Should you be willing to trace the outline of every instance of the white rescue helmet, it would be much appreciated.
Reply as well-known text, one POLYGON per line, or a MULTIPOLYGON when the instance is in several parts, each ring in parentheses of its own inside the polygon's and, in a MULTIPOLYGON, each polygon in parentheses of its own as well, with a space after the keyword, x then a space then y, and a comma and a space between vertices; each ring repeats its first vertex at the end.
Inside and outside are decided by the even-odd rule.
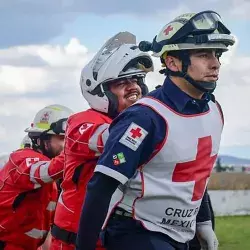
POLYGON ((216 86, 216 82, 198 82, 191 78, 187 73, 188 67, 190 64, 189 50, 206 49, 215 50, 218 59, 222 53, 228 50, 228 46, 232 46, 235 42, 235 39, 228 28, 224 24, 219 14, 209 10, 198 13, 187 13, 177 17, 162 28, 158 35, 154 37, 153 42, 144 41, 140 42, 139 47, 143 52, 153 51, 153 56, 160 57, 163 64, 165 64, 164 59, 165 56, 170 55, 177 57, 182 61, 182 71, 174 72, 168 69, 161 70, 161 73, 168 75, 176 76, 185 78, 188 82, 201 91, 206 92, 213 92, 216 86))
POLYGON ((217 49, 223 52, 228 50, 228 46, 235 44, 235 39, 228 28, 224 24, 219 14, 213 11, 208 11, 197 13, 188 13, 181 15, 177 17, 172 21, 165 25, 160 31, 158 35, 154 38, 152 43, 146 42, 145 41, 141 42, 139 46, 142 51, 154 51, 153 56, 160 57, 166 52, 175 51, 185 50, 204 49, 217 49))
POLYGON ((117 115, 118 101, 115 95, 110 92, 108 85, 114 80, 123 78, 138 77, 138 83, 142 90, 142 94, 145 95, 148 91, 144 81, 145 76, 148 72, 153 71, 153 63, 149 54, 141 51, 139 49, 136 45, 136 39, 134 35, 128 32, 121 32, 116 35, 107 41, 95 56, 82 70, 80 83, 82 94, 89 104, 91 108, 101 112, 106 113, 113 118, 117 115))
POLYGON ((66 124, 68 117, 73 114, 73 111, 67 107, 57 104, 53 104, 55 105, 51 105, 47 106, 39 111, 38 112, 35 116, 33 122, 29 128, 25 129, 25 132, 28 132, 29 137, 34 136, 38 136, 42 133, 51 134, 65 135, 66 124))
POLYGON ((20 149, 27 148, 31 148, 32 146, 32 142, 28 135, 25 135, 21 142, 20 147, 20 149))

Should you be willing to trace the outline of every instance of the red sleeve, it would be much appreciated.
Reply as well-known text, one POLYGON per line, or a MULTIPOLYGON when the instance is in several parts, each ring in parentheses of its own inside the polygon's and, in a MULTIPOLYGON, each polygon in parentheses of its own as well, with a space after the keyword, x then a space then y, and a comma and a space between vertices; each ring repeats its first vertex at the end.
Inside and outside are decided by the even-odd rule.
POLYGON ((83 156, 87 159, 85 160, 91 159, 95 156, 99 156, 102 152, 106 141, 108 136, 108 131, 109 123, 98 124, 90 123, 82 123, 76 126, 69 126, 69 128, 66 135, 65 145, 65 149, 66 155, 68 150, 72 153, 73 152, 76 154, 85 155, 83 156))
POLYGON ((64 160, 64 154, 62 153, 56 157, 51 160, 48 160, 42 157, 27 157, 17 166, 16 171, 14 177, 15 181, 19 186, 29 190, 41 187, 41 185, 52 182, 57 179, 62 178, 63 174, 64 160))

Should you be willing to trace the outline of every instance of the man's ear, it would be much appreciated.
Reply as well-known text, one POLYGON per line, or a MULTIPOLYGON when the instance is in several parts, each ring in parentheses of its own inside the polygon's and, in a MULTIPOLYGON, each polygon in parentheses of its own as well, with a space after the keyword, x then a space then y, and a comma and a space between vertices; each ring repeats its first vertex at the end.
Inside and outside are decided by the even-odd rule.
POLYGON ((39 137, 37 140, 37 145, 40 146, 41 144, 41 139, 39 137))
POLYGON ((166 56, 166 58, 164 59, 166 67, 172 71, 175 72, 181 71, 182 65, 181 59, 180 61, 178 58, 171 56, 166 56))
MULTIPOLYGON (((48 149, 48 141, 47 140, 43 140, 43 143, 46 150, 48 149)), ((41 139, 39 137, 37 140, 37 143, 40 147, 41 143, 41 139)))

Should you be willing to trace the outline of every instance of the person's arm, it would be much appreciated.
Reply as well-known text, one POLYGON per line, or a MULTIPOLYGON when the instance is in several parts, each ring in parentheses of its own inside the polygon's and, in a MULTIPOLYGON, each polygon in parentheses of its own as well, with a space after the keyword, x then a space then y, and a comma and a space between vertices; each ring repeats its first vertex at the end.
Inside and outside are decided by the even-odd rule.
POLYGON ((211 213, 209 203, 209 201, 207 189, 206 189, 204 193, 204 194, 199 211, 197 215, 197 223, 203 222, 206 221, 211 221, 211 213))
MULTIPOLYGON (((23 156, 22 162, 21 160, 17 165, 15 171, 12 176, 15 185, 19 186, 23 191, 27 191, 39 188, 44 185, 52 182, 60 178, 62 178, 63 174, 64 160, 64 154, 62 153, 56 157, 51 160, 47 160, 47 157, 41 156, 31 151, 29 152, 24 152, 27 154, 23 156)), ((11 154, 9 160, 13 163, 17 161, 11 157, 17 157, 11 154)))
POLYGON ((151 155, 155 148, 154 137, 154 124, 147 113, 139 112, 129 112, 125 112, 116 119, 110 128, 110 134, 104 149, 104 151, 99 160, 95 169, 95 173, 88 185, 86 198, 83 207, 78 231, 78 235, 76 245, 76 249, 80 250, 94 250, 102 226, 106 217, 112 195, 120 184, 124 184, 133 176, 137 169, 145 159, 151 155))
POLYGON ((29 173, 29 177, 32 182, 39 185, 43 185, 47 183, 50 183, 63 177, 64 159, 64 154, 62 151, 61 154, 57 156, 49 161, 38 161, 33 163, 29 168, 30 169, 29 173))
POLYGON ((219 245, 218 240, 213 230, 213 228, 211 218, 211 213, 209 203, 209 197, 206 189, 203 197, 199 212, 198 211, 197 218, 197 227, 196 234, 201 245, 202 249, 215 250, 217 250, 219 245))
POLYGON ((96 243, 98 239, 100 231, 108 211, 109 206, 112 195, 120 184, 120 182, 113 178, 101 173, 95 172, 89 183, 87 188, 87 192, 80 220, 80 223, 78 232, 78 236, 76 245, 76 249, 96 249, 96 243))

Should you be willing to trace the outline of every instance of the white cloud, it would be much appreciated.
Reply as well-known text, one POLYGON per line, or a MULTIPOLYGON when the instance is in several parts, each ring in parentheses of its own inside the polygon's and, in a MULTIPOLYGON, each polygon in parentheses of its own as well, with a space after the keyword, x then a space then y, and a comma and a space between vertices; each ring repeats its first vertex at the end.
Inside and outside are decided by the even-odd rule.
POLYGON ((250 116, 248 116, 249 112, 250 101, 249 97, 250 89, 250 56, 238 55, 237 50, 239 43, 237 41, 234 47, 232 47, 230 51, 226 53, 222 60, 222 66, 221 71, 220 78, 216 92, 216 96, 218 100, 222 106, 224 113, 225 119, 225 123, 224 130, 221 143, 222 147, 230 146, 245 145, 249 144, 250 138, 250 116))
MULTIPOLYGON (((68 106, 75 111, 85 110, 88 106, 86 102, 81 95, 79 84, 80 73, 81 69, 93 55, 77 39, 73 38, 66 46, 56 45, 40 45, 13 47, 4 50, 0 50, 0 152, 9 151, 18 147, 24 135, 23 130, 30 125, 37 111, 47 105, 56 103, 68 106), (3 58, 8 58, 6 66, 3 59, 3 58), (42 62, 34 65, 30 62, 42 62), (18 65, 14 62, 19 61, 18 65)), ((225 116, 225 127, 222 142, 222 146, 227 146, 249 144, 250 136, 250 116, 248 116, 250 103, 249 95, 250 91, 250 57, 237 55, 237 45, 232 50, 225 55, 222 60, 224 65, 221 71, 221 77, 218 83, 218 87, 215 93, 224 110, 225 116)), ((160 60, 154 57, 155 67, 155 72, 148 74, 147 81, 151 91, 156 86, 163 83, 164 77, 157 72, 160 68, 160 60)))
POLYGON ((79 83, 81 69, 93 55, 87 51, 85 46, 81 45, 77 39, 73 38, 67 45, 63 46, 40 45, 34 46, 23 46, 0 50, 0 58, 8 58, 8 65, 4 65, 3 59, 0 68, 0 141, 0 152, 10 150, 17 147, 24 135, 23 130, 30 125, 37 111, 47 105, 56 103, 68 106, 75 111, 79 111, 88 107, 87 103, 81 98, 79 83), (32 58, 33 61, 43 61, 43 65, 32 65, 28 66, 27 58, 32 58), (18 65, 15 64, 16 60, 20 61, 18 65), (24 62, 22 67, 22 58, 24 62))
POLYGON ((2 65, 0 69, 0 73, 1 95, 5 95, 9 94, 11 95, 27 93, 39 93, 44 91, 53 85, 63 85, 67 77, 78 76, 81 68, 89 59, 91 55, 88 51, 87 48, 80 44, 78 40, 73 37, 66 46, 39 45, 35 46, 25 46, 15 47, 3 50, 0 50, 0 60, 2 65), (41 65, 34 63, 39 61, 44 63, 41 65), (8 64, 4 65, 4 59, 7 59, 8 64), (16 61, 20 61, 18 65, 16 65, 16 61), (28 59, 32 58, 31 63, 28 59))
MULTIPOLYGON (((200 1, 196 0, 182 1, 178 0, 174 1, 159 0, 156 2, 149 0, 126 1, 108 0, 104 1, 82 0, 63 0, 59 1, 39 0, 10 0, 6 1, 0 1, 0 7, 1 11, 0 20, 1 37, 5 38, 0 40, 0 47, 6 47, 15 45, 40 44, 45 43, 51 39, 61 35, 64 31, 65 25, 75 21, 77 18, 86 14, 92 14, 104 17, 114 15, 118 15, 129 18, 132 16, 142 20, 146 28, 148 23, 154 21, 159 18, 163 22, 167 22, 177 15, 187 12, 197 12, 210 9, 217 11, 222 14, 222 17, 242 19, 249 19, 250 4, 248 0, 214 0, 200 1)), ((88 27, 83 24, 83 27, 88 27)))
POLYGON ((250 1, 248 0, 232 0, 232 7, 229 9, 228 13, 235 17, 240 17, 242 19, 249 19, 250 3, 250 1))

